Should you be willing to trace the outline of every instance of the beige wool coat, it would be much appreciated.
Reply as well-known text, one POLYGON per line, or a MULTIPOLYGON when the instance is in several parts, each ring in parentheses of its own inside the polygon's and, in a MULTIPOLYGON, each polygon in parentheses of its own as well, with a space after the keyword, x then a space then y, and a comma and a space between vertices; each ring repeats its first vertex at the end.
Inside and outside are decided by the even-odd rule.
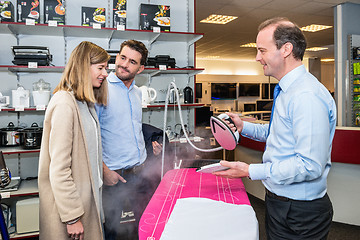
MULTIPOLYGON (((94 191, 100 191, 94 187, 94 180, 92 176, 84 130, 81 120, 78 105, 72 93, 63 91, 59 91, 52 97, 45 114, 43 133, 40 155, 39 165, 38 180, 40 204, 40 236, 40 240, 62 240, 69 239, 65 223, 79 217, 84 227, 84 240, 103 240, 102 222, 99 210, 99 199, 96 199, 94 191)), ((102 167, 100 173, 102 179, 102 167)))

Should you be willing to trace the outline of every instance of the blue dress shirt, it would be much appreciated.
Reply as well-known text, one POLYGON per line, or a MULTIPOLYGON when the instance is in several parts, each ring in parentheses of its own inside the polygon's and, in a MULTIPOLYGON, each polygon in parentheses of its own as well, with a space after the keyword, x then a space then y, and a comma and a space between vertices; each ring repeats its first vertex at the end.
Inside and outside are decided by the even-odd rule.
POLYGON ((269 124, 262 125, 245 122, 242 135, 260 141, 266 141, 266 149, 263 155, 263 164, 250 164, 249 169, 249 174, 252 180, 261 180, 266 188, 277 195, 299 200, 311 200, 320 198, 325 195, 327 187, 327 176, 331 166, 331 157, 332 141, 334 136, 336 124, 336 106, 334 101, 328 90, 312 75, 301 65, 284 76, 279 83, 281 90, 277 98, 273 114, 272 126, 268 130, 269 124))
POLYGON ((96 105, 96 109, 98 116, 101 129, 101 133, 103 154, 103 161, 111 171, 125 168, 130 168, 136 165, 142 164, 146 158, 146 152, 144 139, 142 131, 142 115, 141 92, 135 84, 135 80, 132 84, 129 89, 124 84, 112 71, 107 78, 108 84, 108 102, 107 106, 100 105, 96 105))

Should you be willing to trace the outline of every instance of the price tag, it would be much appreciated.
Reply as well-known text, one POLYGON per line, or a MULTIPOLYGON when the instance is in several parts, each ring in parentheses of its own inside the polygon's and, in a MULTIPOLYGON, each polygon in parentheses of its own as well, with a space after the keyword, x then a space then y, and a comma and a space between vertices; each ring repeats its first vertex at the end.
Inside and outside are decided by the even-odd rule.
POLYGON ((117 30, 120 31, 125 31, 125 25, 117 25, 117 30))
POLYGON ((116 65, 114 64, 108 64, 108 69, 113 70, 114 70, 116 65))
POLYGON ((38 63, 36 62, 28 62, 28 68, 38 68, 38 63))
POLYGON ((26 23, 26 25, 30 25, 34 26, 35 24, 35 19, 31 19, 27 18, 26 21, 25 25, 26 23))
POLYGON ((167 66, 165 65, 159 65, 159 70, 167 70, 167 66))
POLYGON ((2 192, 1 194, 1 198, 5 199, 6 198, 10 198, 10 192, 2 192))
POLYGON ((194 137, 194 142, 200 142, 201 140, 201 138, 197 136, 194 137))
POLYGON ((48 22, 48 26, 57 27, 57 21, 55 20, 49 20, 48 22))
POLYGON ((36 108, 37 111, 44 111, 46 108, 46 106, 44 105, 37 105, 36 108))
POLYGON ((99 23, 93 23, 93 29, 101 29, 101 24, 99 23))
POLYGON ((162 32, 161 31, 160 27, 153 27, 153 32, 158 33, 162 32))
POLYGON ((187 141, 187 139, 185 138, 180 138, 180 143, 186 143, 187 141))
POLYGON ((24 106, 16 106, 15 109, 15 111, 24 111, 24 106))

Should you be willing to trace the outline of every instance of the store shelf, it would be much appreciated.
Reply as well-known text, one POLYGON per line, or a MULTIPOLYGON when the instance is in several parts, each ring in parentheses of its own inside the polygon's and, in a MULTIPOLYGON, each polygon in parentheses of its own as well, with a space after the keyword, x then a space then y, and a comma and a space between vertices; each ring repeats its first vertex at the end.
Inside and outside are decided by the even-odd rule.
POLYGON ((31 180, 21 180, 18 190, 14 191, 1 191, 1 195, 2 199, 11 198, 13 197, 28 196, 38 195, 39 191, 38 190, 38 181, 37 179, 33 179, 31 180))
POLYGON ((10 238, 11 240, 14 239, 14 240, 17 239, 22 239, 31 238, 39 236, 39 232, 33 232, 31 233, 18 234, 16 233, 10 234, 10 238))
POLYGON ((160 32, 160 33, 147 30, 126 29, 125 31, 118 30, 115 28, 109 28, 95 29, 92 27, 68 25, 59 25, 55 27, 45 24, 27 25, 24 23, 11 23, 8 22, 4 23, 0 23, 0 33, 19 35, 32 35, 55 36, 72 37, 95 38, 129 39, 136 39, 140 41, 147 41, 151 43, 157 41, 186 42, 190 45, 202 38, 204 34, 183 32, 160 32))
MULTIPOLYGON (((59 73, 63 72, 64 68, 64 66, 39 66, 36 68, 30 68, 27 66, 5 65, 0 65, 0 71, 10 71, 14 73, 25 72, 55 72, 59 73)), ((195 75, 205 70, 201 68, 169 68, 165 70, 161 70, 158 68, 145 68, 143 72, 140 74, 149 74, 153 75, 160 74, 186 74, 195 75)))
POLYGON ((0 107, 0 113, 1 111, 16 112, 31 111, 45 111, 45 109, 41 108, 38 109, 35 107, 26 108, 19 110, 15 108, 9 107, 0 107))
POLYGON ((0 151, 1 151, 6 155, 19 154, 32 153, 36 153, 40 152, 40 149, 24 149, 24 148, 20 146, 16 146, 14 147, 0 147, 0 151))
MULTIPOLYGON (((181 104, 181 107, 203 107, 204 105, 205 104, 200 104, 194 103, 192 104, 181 104)), ((165 104, 150 104, 152 105, 147 105, 147 108, 164 108, 165 106, 165 104)), ((168 104, 169 109, 170 107, 174 108, 172 107, 176 107, 179 105, 175 104, 168 104)))

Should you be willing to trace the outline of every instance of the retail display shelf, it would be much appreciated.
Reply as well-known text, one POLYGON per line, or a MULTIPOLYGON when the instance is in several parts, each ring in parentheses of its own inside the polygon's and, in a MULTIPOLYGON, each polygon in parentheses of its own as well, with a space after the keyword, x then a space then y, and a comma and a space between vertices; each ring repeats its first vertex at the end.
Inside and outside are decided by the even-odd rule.
POLYGON ((143 72, 142 73, 146 74, 150 74, 154 75, 159 74, 190 74, 195 75, 205 70, 202 68, 169 68, 165 70, 161 70, 158 68, 145 68, 143 72))
POLYGON ((94 29, 93 27, 83 26, 67 25, 49 26, 45 24, 26 25, 25 23, 16 23, 18 22, 11 23, 8 22, 0 24, 0 33, 11 33, 17 35, 35 35, 54 36, 96 38, 104 38, 127 39, 131 38, 143 41, 153 42, 156 41, 185 42, 191 45, 198 40, 203 37, 203 34, 198 33, 180 32, 156 32, 148 30, 140 30, 134 29, 118 30, 115 28, 108 28, 94 29))
MULTIPOLYGON (((0 71, 2 70, 6 71, 10 71, 14 73, 25 72, 56 72, 60 73, 64 71, 64 66, 39 66, 35 68, 29 68, 28 66, 6 65, 0 65, 0 71)), ((188 74, 195 75, 205 70, 202 68, 170 68, 163 70, 158 69, 160 68, 145 68, 142 74, 150 74, 154 75, 159 74, 188 74)))
POLYGON ((14 73, 23 72, 57 72, 61 73, 64 69, 64 67, 62 66, 38 66, 35 68, 30 68, 27 66, 8 65, 0 65, 0 70, 3 70, 10 71, 14 73))
POLYGON ((24 239, 31 238, 39 236, 39 232, 33 232, 31 233, 18 234, 16 233, 10 234, 10 238, 11 240, 15 239, 13 240, 18 239, 24 239))
POLYGON ((38 182, 37 178, 33 178, 35 179, 27 180, 21 180, 17 190, 8 190, 10 191, 5 190, 1 190, 1 198, 3 199, 15 197, 28 196, 32 196, 37 195, 39 194, 38 187, 38 182))
POLYGON ((14 146, 16 147, 0 147, 0 151, 2 151, 4 155, 18 154, 31 153, 36 153, 40 152, 40 149, 25 149, 19 146, 14 146))
MULTIPOLYGON (((202 107, 205 105, 201 103, 202 104, 196 103, 192 103, 194 104, 181 104, 181 107, 202 107)), ((152 105, 147 105, 147 108, 164 108, 165 106, 165 104, 150 104, 152 105)), ((168 107, 176 107, 179 105, 175 104, 168 104, 168 107)))
POLYGON ((45 109, 41 108, 32 107, 21 109, 14 108, 10 107, 11 108, 7 107, 0 107, 0 111, 16 112, 29 111, 45 111, 45 109))

